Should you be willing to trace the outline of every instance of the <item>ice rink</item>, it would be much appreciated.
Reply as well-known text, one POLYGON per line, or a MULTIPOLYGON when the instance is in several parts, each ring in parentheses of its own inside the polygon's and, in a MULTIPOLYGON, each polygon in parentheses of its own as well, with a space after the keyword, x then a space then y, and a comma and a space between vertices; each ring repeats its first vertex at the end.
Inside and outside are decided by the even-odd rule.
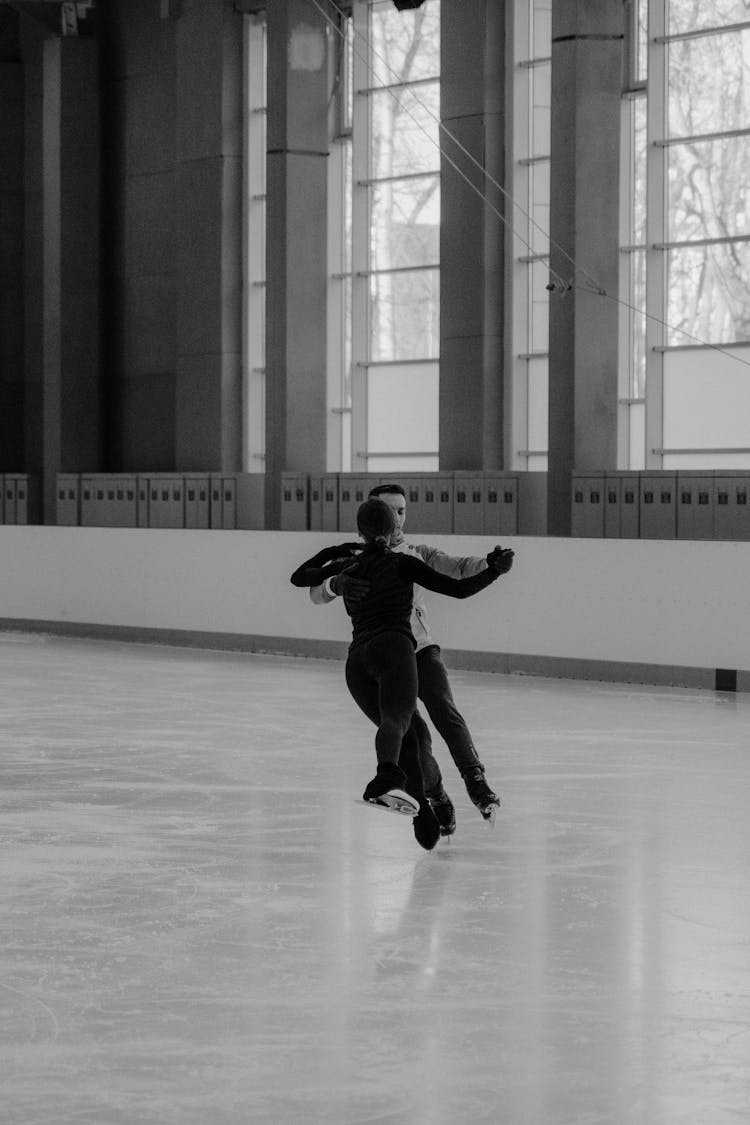
POLYGON ((1 815, 0 1120, 6 1125, 481 1125, 741 1125, 750 1115, 750 698, 730 695, 452 672, 453 688, 502 805, 494 831, 481 821, 437 735, 434 747, 457 810, 458 832, 427 854, 414 841, 410 821, 355 804, 374 768, 373 730, 348 697, 341 663, 1 634, 0 651, 3 690, 1 815))

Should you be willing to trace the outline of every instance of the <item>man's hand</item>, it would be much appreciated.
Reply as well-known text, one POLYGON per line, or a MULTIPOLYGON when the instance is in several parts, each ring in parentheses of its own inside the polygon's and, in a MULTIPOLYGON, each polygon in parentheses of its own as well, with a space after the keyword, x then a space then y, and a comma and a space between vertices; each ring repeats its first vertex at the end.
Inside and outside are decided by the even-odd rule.
POLYGON ((513 565, 514 553, 511 549, 504 549, 497 545, 486 557, 487 565, 500 575, 507 573, 513 565))
POLYGON ((333 577, 330 581, 331 590, 336 594, 347 598, 351 601, 359 601, 370 592, 370 583, 363 579, 355 577, 350 573, 356 564, 352 564, 333 577))

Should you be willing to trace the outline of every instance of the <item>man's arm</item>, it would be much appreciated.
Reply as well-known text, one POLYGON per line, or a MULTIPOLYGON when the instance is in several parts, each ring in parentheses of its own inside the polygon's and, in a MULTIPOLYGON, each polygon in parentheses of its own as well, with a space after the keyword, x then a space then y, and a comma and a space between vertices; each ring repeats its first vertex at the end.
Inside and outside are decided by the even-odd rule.
POLYGON ((487 561, 485 557, 476 557, 466 556, 462 557, 452 556, 437 548, 423 544, 414 544, 413 548, 428 566, 442 574, 455 578, 465 578, 480 573, 487 568, 487 561))
POLYGON ((319 605, 328 604, 340 596, 345 596, 351 601, 358 601, 369 593, 370 585, 368 581, 350 573, 355 564, 352 564, 340 573, 327 577, 325 581, 310 588, 310 598, 313 603, 319 605))
POLYGON ((460 579, 448 576, 434 570, 419 558, 409 554, 399 553, 396 557, 398 569, 400 575, 425 589, 455 598, 463 599, 471 596, 486 588, 500 576, 501 571, 493 565, 496 554, 488 555, 486 560, 487 564, 480 572, 460 579))
POLYGON ((331 589, 331 579, 329 578, 324 582, 316 586, 310 588, 309 594, 312 602, 317 605, 325 605, 336 599, 337 595, 331 589))

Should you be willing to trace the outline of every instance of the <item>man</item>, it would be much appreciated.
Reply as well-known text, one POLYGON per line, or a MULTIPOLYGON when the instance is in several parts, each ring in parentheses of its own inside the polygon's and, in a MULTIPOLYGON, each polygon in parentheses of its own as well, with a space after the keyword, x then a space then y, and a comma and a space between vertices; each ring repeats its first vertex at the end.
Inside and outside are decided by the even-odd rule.
MULTIPOLYGON (((431 635, 422 589, 415 585, 411 622, 412 631, 417 645, 418 693, 432 722, 446 743, 465 784, 469 797, 485 819, 493 823, 500 800, 485 780, 485 771, 465 721, 455 705, 439 646, 431 635)), ((391 550, 415 555, 437 571, 455 578, 465 578, 487 568, 487 558, 455 557, 423 544, 413 546, 406 541, 403 531, 406 515, 406 499, 404 490, 399 484, 389 483, 372 488, 368 496, 379 498, 392 509, 396 522, 396 533, 391 542, 391 550)), ((454 807, 440 779, 431 788, 425 787, 426 795, 438 819, 443 836, 452 834, 456 827, 454 807)), ((353 579, 343 573, 312 589, 309 594, 315 604, 326 604, 335 599, 353 579)), ((493 567, 501 574, 511 570, 514 552, 495 547, 493 567)), ((413 721, 421 746, 431 751, 430 730, 417 710, 413 721)), ((351 596, 353 591, 350 584, 346 591, 351 596)))

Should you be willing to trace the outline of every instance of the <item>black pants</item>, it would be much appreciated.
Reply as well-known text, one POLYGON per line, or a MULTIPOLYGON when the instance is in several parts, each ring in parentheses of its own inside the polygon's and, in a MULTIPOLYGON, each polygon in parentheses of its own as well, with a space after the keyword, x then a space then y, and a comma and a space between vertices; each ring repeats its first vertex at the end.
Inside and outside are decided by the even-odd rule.
POLYGON ((378 764, 388 762, 401 765, 413 787, 429 792, 440 784, 440 773, 432 755, 429 739, 424 746, 413 725, 417 701, 418 680, 416 657, 411 639, 401 633, 390 632, 379 635, 349 651, 345 672, 347 685, 352 696, 362 711, 378 728, 375 743, 378 764))
MULTIPOLYGON (((418 697, 424 704, 430 719, 438 732, 444 740, 459 771, 463 775, 471 767, 482 766, 465 720, 455 706, 445 666, 442 660, 439 646, 433 645, 418 651, 416 659, 418 674, 418 697)), ((414 723, 419 740, 421 755, 432 758, 430 731, 418 712, 414 723)), ((431 796, 431 789, 426 776, 425 785, 427 794, 431 796)))

